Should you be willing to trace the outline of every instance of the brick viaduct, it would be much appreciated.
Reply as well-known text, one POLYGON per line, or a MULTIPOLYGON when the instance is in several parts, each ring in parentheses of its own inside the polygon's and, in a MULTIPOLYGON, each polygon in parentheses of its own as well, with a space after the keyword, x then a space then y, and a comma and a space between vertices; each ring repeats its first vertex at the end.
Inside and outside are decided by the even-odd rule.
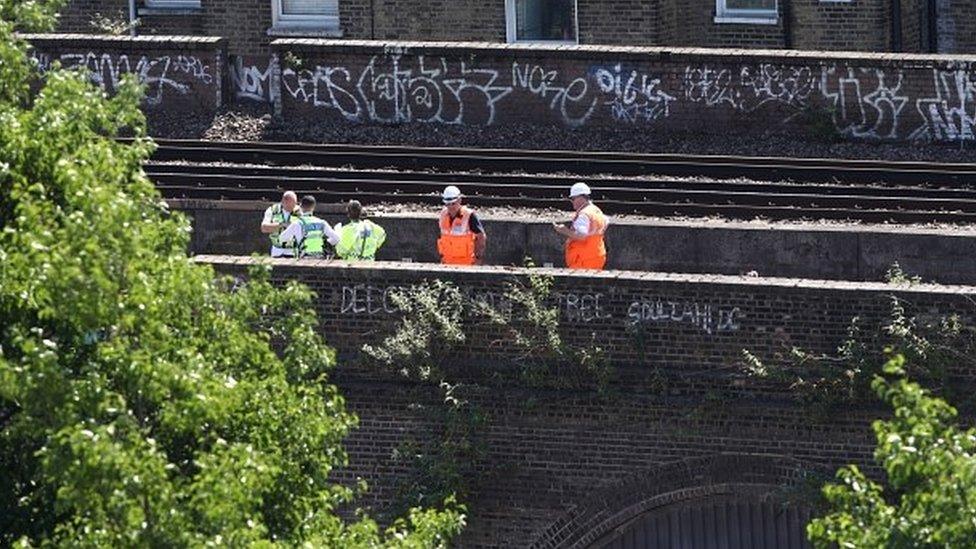
MULTIPOLYGON (((884 412, 869 405, 824 416, 797 401, 786 386, 741 375, 742 350, 748 350, 770 365, 784 364, 793 346, 815 353, 833 353, 856 316, 865 334, 880 330, 896 297, 920 323, 956 313, 965 321, 973 320, 975 287, 815 281, 793 279, 613 272, 583 274, 541 268, 532 272, 553 275, 563 337, 576 343, 597 342, 617 371, 608 397, 581 386, 544 385, 528 387, 506 369, 504 334, 469 315, 464 321, 468 342, 452 356, 450 375, 467 388, 466 398, 489 418, 477 432, 487 450, 472 469, 469 526, 460 541, 463 546, 522 547, 622 546, 621 536, 670 535, 692 540, 703 532, 742 547, 801 547, 802 526, 811 512, 802 500, 788 497, 829 476, 838 466, 853 462, 873 472, 870 421, 884 412)), ((392 457, 405 440, 428 440, 444 426, 416 405, 437 406, 438 392, 377 371, 358 360, 359 346, 387 334, 397 316, 388 292, 432 277, 452 281, 471 299, 505 309, 504 284, 525 278, 527 269, 501 267, 459 268, 401 263, 349 264, 345 262, 274 260, 273 280, 301 280, 317 293, 316 306, 324 335, 342 357, 334 378, 362 423, 348 441, 352 463, 338 476, 346 482, 362 476, 373 487, 365 502, 380 510, 388 507, 398 491, 393 479, 410 471, 392 457)), ((197 256, 223 273, 241 276, 255 259, 227 256, 197 256)), ((976 373, 958 368, 948 372, 953 384, 969 386, 976 373)), ((550 372, 554 381, 569 371, 550 372)))

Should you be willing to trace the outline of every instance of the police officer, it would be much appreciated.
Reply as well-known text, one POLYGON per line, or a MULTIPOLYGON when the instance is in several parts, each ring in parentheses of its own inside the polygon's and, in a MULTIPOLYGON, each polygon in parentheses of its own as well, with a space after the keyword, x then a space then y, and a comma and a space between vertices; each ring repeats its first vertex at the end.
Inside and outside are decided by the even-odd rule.
POLYGON ((281 235, 290 224, 292 215, 297 206, 297 196, 293 191, 288 191, 283 194, 280 202, 272 205, 266 209, 261 226, 261 232, 269 235, 271 243, 271 257, 293 257, 295 251, 293 244, 282 242, 281 235))
POLYGON ((326 239, 330 242, 338 242, 339 236, 326 221, 315 216, 314 212, 316 204, 315 198, 309 194, 301 198, 301 213, 280 236, 282 243, 293 243, 293 247, 299 251, 299 257, 320 258, 326 257, 326 239))
POLYGON ((377 251, 385 241, 386 235, 385 230, 380 226, 365 218, 361 203, 356 200, 352 200, 347 204, 346 211, 350 221, 344 226, 337 226, 339 237, 336 247, 336 253, 339 258, 346 260, 374 260, 377 251))
POLYGON ((482 264, 485 252, 487 239, 485 231, 474 210, 462 204, 462 194, 458 187, 452 185, 445 188, 442 195, 444 206, 440 213, 439 224, 441 235, 437 242, 438 250, 444 264, 465 265, 482 264))
POLYGON ((567 225, 557 223, 553 223, 554 229, 558 234, 566 238, 565 258, 567 267, 571 269, 589 269, 602 270, 605 266, 607 255, 604 238, 609 222, 604 213, 590 200, 591 190, 587 184, 582 182, 576 182, 570 189, 569 198, 575 210, 575 215, 571 223, 567 225))

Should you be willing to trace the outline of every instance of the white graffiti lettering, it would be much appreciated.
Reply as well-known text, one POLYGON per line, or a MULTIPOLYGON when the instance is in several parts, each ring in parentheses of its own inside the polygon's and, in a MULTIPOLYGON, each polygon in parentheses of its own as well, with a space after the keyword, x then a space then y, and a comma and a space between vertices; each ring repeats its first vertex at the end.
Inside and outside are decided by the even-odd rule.
POLYGON ((271 102, 275 100, 277 87, 272 85, 272 76, 277 64, 277 58, 272 56, 264 70, 255 65, 244 66, 242 57, 237 56, 229 66, 229 70, 232 87, 236 98, 271 102))
POLYGON ((609 311, 605 311, 601 302, 603 295, 599 293, 593 294, 587 294, 565 293, 559 295, 563 317, 567 320, 573 322, 580 322, 587 323, 595 320, 613 318, 609 311))
MULTIPOLYGON (((106 90, 112 91, 117 88, 124 74, 134 74, 146 88, 145 102, 149 105, 156 106, 162 103, 165 91, 169 90, 184 95, 188 93, 191 86, 196 82, 206 85, 212 84, 213 80, 209 66, 204 64, 198 57, 184 55, 151 57, 143 55, 134 60, 125 54, 89 53, 65 53, 60 55, 58 59, 64 68, 85 68, 91 81, 106 90)), ((45 55, 43 59, 38 56, 38 65, 43 71, 50 67, 51 59, 45 55)))
POLYGON ((598 101, 597 97, 587 100, 589 86, 585 78, 581 77, 575 78, 566 86, 558 85, 559 75, 556 70, 547 70, 538 65, 521 65, 517 62, 512 63, 512 84, 514 89, 525 90, 538 97, 549 101, 549 108, 559 113, 564 123, 571 127, 579 127, 586 123, 595 110, 598 101))
POLYGON ((742 315, 738 307, 724 309, 710 304, 701 304, 694 302, 683 302, 668 300, 657 299, 633 301, 629 306, 627 313, 628 320, 631 325, 636 325, 644 323, 689 323, 708 334, 736 331, 740 328, 739 320, 742 315))
POLYGON ((922 125, 910 135, 914 139, 941 141, 970 141, 974 139, 974 123, 976 123, 976 84, 970 71, 961 69, 952 70, 932 69, 935 95, 916 100, 916 107, 923 121, 922 125))
POLYGON ((865 138, 897 138, 901 112, 908 101, 908 97, 899 95, 904 77, 902 73, 892 76, 879 69, 855 69, 850 67, 839 73, 834 67, 822 69, 821 92, 826 101, 832 105, 833 121, 839 133, 846 136, 865 138), (864 93, 866 85, 868 89, 874 88, 868 93, 864 93))
POLYGON ((636 70, 624 71, 618 63, 611 69, 600 68, 596 70, 595 77, 601 90, 611 96, 607 102, 615 119, 633 123, 640 121, 651 121, 667 117, 670 113, 670 104, 675 98, 663 91, 660 79, 651 77, 636 70))

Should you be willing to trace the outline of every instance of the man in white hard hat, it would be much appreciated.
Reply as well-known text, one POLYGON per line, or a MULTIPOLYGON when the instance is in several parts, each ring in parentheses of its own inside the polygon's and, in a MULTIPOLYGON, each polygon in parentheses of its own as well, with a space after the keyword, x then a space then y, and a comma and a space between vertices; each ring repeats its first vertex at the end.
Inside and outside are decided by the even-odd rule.
POLYGON ((439 224, 441 235, 437 242, 438 250, 444 264, 461 265, 471 265, 482 264, 486 247, 487 238, 484 228, 474 210, 462 204, 463 195, 458 187, 452 185, 445 188, 442 195, 444 206, 440 213, 439 224))
POLYGON ((571 269, 589 269, 602 270, 605 265, 607 256, 604 237, 609 221, 600 209, 590 200, 591 190, 587 184, 582 182, 577 182, 571 186, 569 197, 575 211, 575 215, 571 223, 567 224, 553 223, 555 231, 566 239, 565 257, 567 267, 571 269))
POLYGON ((261 226, 261 232, 269 235, 271 243, 271 257, 292 257, 296 254, 294 242, 281 242, 281 233, 290 225, 292 215, 294 215, 298 200, 295 192, 288 191, 283 194, 280 202, 272 205, 266 209, 261 226))

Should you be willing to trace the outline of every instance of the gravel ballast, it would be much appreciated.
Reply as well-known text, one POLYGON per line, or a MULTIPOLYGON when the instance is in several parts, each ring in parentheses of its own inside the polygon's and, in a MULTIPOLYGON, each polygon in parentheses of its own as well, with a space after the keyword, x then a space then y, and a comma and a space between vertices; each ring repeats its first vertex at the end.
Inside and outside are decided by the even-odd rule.
POLYGON ((245 141, 265 141, 485 148, 503 148, 691 154, 899 160, 976 163, 976 142, 959 145, 859 142, 830 142, 800 133, 796 129, 763 135, 720 135, 667 133, 653 127, 631 127, 628 131, 598 127, 575 130, 554 126, 451 126, 420 123, 393 125, 349 124, 318 124, 296 121, 283 123, 273 118, 266 104, 252 102, 232 105, 209 117, 192 116, 176 112, 156 112, 149 115, 150 135, 161 138, 245 141))

